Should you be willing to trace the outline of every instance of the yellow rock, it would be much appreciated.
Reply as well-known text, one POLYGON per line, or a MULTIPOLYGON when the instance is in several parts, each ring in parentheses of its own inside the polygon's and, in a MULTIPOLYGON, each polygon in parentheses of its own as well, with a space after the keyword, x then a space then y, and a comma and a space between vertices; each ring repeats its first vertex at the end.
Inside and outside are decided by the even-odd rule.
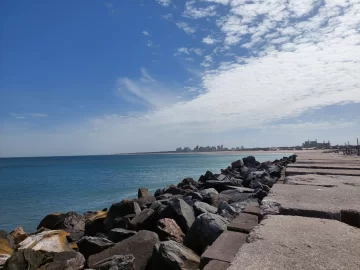
POLYGON ((10 236, 12 236, 14 240, 15 245, 17 245, 28 237, 28 236, 25 232, 22 227, 17 227, 15 230, 10 233, 10 236))
POLYGON ((4 239, 0 239, 0 254, 3 255, 11 255, 13 253, 13 249, 11 249, 11 247, 9 245, 8 241, 4 239))
POLYGON ((47 252, 54 252, 73 251, 69 246, 66 236, 71 235, 65 231, 59 230, 49 230, 51 231, 46 231, 30 236, 23 241, 19 245, 19 250, 29 248, 35 250, 39 250, 47 252))
POLYGON ((94 211, 96 212, 92 212, 87 215, 85 215, 86 220, 86 224, 87 223, 100 218, 106 218, 107 214, 107 211, 94 211))

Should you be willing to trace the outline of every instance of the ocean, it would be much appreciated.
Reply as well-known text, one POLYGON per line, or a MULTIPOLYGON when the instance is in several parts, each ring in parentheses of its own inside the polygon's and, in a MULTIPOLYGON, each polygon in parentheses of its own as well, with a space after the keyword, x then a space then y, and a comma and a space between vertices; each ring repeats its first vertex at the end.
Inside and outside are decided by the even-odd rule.
MULTIPOLYGON (((12 231, 16 226, 22 226, 26 232, 33 232, 43 217, 52 212, 60 212, 75 211, 80 213, 108 208, 114 203, 118 202, 125 198, 132 198, 137 196, 138 187, 144 187, 153 192, 170 184, 176 184, 186 177, 191 177, 198 181, 199 176, 209 170, 218 174, 222 168, 226 168, 233 161, 252 154, 251 153, 242 155, 236 154, 165 154, 86 156, 60 157, 16 158, 0 158, 0 230, 12 231)), ((279 159, 284 156, 289 156, 289 153, 266 153, 253 155, 260 161, 279 159)))

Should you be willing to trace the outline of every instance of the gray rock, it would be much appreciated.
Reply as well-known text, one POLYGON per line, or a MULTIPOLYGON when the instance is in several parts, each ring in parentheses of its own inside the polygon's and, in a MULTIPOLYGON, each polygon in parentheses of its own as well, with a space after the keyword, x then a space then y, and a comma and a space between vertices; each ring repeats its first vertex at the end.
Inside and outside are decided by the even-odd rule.
POLYGON ((110 247, 114 246, 114 243, 108 239, 96 237, 86 236, 82 237, 77 243, 78 249, 79 247, 79 252, 81 253, 87 258, 91 255, 98 253, 110 247))
POLYGON ((144 197, 151 196, 151 194, 148 189, 144 188, 139 188, 138 191, 138 198, 142 198, 144 197))
POLYGON ((184 195, 186 196, 190 196, 192 198, 190 199, 201 200, 199 201, 203 200, 203 196, 198 192, 190 191, 192 192, 188 192, 184 195))
POLYGON ((99 270, 134 270, 135 268, 135 257, 132 255, 114 255, 112 256, 104 259, 93 265, 94 269, 99 270))
POLYGON ((228 196, 229 200, 227 202, 231 204, 231 203, 244 201, 248 200, 248 199, 253 197, 253 194, 251 193, 245 193, 239 190, 233 189, 231 190, 226 190, 221 192, 221 193, 219 194, 228 196))
POLYGON ((136 215, 140 213, 141 211, 139 204, 133 201, 125 200, 124 200, 119 203, 113 204, 110 208, 106 218, 104 222, 105 226, 105 231, 109 231, 112 229, 117 227, 114 223, 115 219, 118 218, 124 217, 128 215, 136 215))
POLYGON ((152 270, 166 269, 179 270, 197 270, 199 267, 200 257, 196 254, 190 249, 186 247, 181 244, 174 241, 167 241, 156 244, 154 249, 151 266, 152 270))
POLYGON ((202 254, 206 248, 214 242, 221 233, 227 229, 228 221, 222 217, 218 215, 210 213, 205 213, 198 216, 188 232, 185 237, 184 242, 185 245, 193 250, 198 254, 202 254))
POLYGON ((89 257, 88 262, 88 266, 93 269, 98 263, 114 255, 125 255, 132 254, 135 258, 136 263, 135 270, 144 270, 148 262, 151 257, 155 244, 159 241, 159 239, 156 233, 148 231, 139 231, 137 234, 122 241, 116 244, 112 247, 101 252, 102 253, 95 254, 89 257))
POLYGON ((136 232, 131 230, 128 230, 120 228, 115 228, 110 231, 108 235, 109 240, 110 240, 115 243, 121 242, 122 241, 136 234, 136 232))
POLYGON ((137 230, 145 229, 150 230, 154 228, 155 226, 155 221, 156 223, 154 212, 155 214, 155 211, 151 209, 144 209, 138 214, 130 221, 130 225, 132 229, 137 230))
POLYGON ((113 228, 119 228, 128 229, 132 229, 132 227, 130 223, 132 219, 136 216, 135 214, 131 214, 123 217, 117 217, 113 220, 112 225, 113 228))
POLYGON ((59 269, 74 270, 79 270, 84 268, 85 264, 85 259, 83 255, 81 253, 77 252, 63 252, 59 253, 56 253, 53 258, 53 261, 44 265, 37 269, 40 270, 55 270, 59 269))
POLYGON ((217 211, 217 215, 218 214, 230 220, 234 219, 238 214, 234 207, 230 206, 227 202, 222 202, 219 206, 217 211))
POLYGON ((165 194, 170 194, 175 195, 184 194, 184 191, 180 188, 174 185, 170 185, 165 188, 164 188, 162 193, 165 194))
POLYGON ((230 196, 223 194, 211 194, 204 196, 203 202, 205 202, 217 208, 220 204, 220 203, 224 201, 229 202, 230 200, 230 196))
POLYGON ((175 220, 182 230, 182 231, 186 233, 194 222, 195 218, 194 212, 192 207, 187 204, 184 200, 180 199, 174 199, 170 201, 168 206, 160 213, 160 218, 170 218, 175 220))
POLYGON ((157 233, 161 241, 165 241, 172 240, 177 242, 182 243, 185 236, 181 229, 173 219, 166 218, 158 220, 155 232, 157 233))
POLYGON ((243 160, 239 160, 235 161, 231 163, 231 167, 234 169, 236 168, 240 168, 244 166, 244 164, 243 160))
POLYGON ((213 188, 206 188, 208 189, 201 190, 200 193, 203 197, 204 196, 211 194, 220 194, 213 188))
POLYGON ((179 188, 186 189, 183 187, 189 186, 193 186, 197 188, 199 187, 199 183, 192 178, 186 178, 182 180, 182 182, 177 185, 179 188))
POLYGON ((247 156, 249 157, 245 157, 242 159, 245 166, 251 167, 255 167, 260 164, 258 163, 260 162, 257 162, 254 156, 247 156))
POLYGON ((214 213, 214 215, 217 211, 217 208, 206 203, 202 202, 195 202, 193 207, 195 214, 195 216, 198 216, 204 213, 214 213))
POLYGON ((36 229, 45 228, 52 230, 63 230, 70 233, 69 239, 72 241, 78 241, 84 234, 85 228, 85 224, 86 220, 84 216, 79 214, 75 212, 70 212, 66 213, 57 213, 51 214, 45 217, 40 223, 36 229))
POLYGON ((156 201, 156 198, 153 196, 145 196, 147 197, 143 197, 136 199, 134 199, 134 202, 138 203, 141 209, 144 209, 148 207, 154 202, 156 201))

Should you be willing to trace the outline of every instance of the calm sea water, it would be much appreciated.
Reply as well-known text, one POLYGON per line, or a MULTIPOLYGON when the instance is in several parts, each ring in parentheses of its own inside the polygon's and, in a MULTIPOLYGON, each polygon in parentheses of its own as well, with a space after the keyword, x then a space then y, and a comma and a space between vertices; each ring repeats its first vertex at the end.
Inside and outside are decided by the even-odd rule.
MULTIPOLYGON (((87 156, 71 157, 19 158, 0 159, 0 229, 11 231, 17 226, 21 226, 28 232, 34 231, 42 218, 49 213, 55 212, 76 211, 80 213, 91 210, 98 210, 106 207, 125 198, 131 198, 136 196, 138 187, 148 187, 152 192, 169 184, 176 184, 186 177, 193 177, 196 181, 207 169, 216 173, 226 167, 233 161, 248 155, 218 154, 171 154, 167 155, 155 154, 152 155, 87 156)), ((273 160, 290 154, 276 153, 278 154, 265 154, 255 155, 256 159, 260 161, 273 160)))

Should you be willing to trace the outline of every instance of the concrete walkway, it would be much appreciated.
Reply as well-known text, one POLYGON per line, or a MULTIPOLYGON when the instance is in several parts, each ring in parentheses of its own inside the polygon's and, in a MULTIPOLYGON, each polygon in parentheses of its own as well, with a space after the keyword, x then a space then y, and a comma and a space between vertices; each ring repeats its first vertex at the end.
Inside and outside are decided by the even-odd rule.
POLYGON ((229 270, 241 269, 350 269, 360 269, 360 169, 360 158, 344 156, 337 154, 327 154, 317 151, 311 152, 297 153, 297 163, 288 167, 285 180, 280 182, 273 187, 268 197, 264 199, 261 207, 262 215, 266 215, 259 225, 247 235, 247 243, 242 245, 232 261, 229 270), (312 164, 305 168, 295 166, 299 164, 312 164))

